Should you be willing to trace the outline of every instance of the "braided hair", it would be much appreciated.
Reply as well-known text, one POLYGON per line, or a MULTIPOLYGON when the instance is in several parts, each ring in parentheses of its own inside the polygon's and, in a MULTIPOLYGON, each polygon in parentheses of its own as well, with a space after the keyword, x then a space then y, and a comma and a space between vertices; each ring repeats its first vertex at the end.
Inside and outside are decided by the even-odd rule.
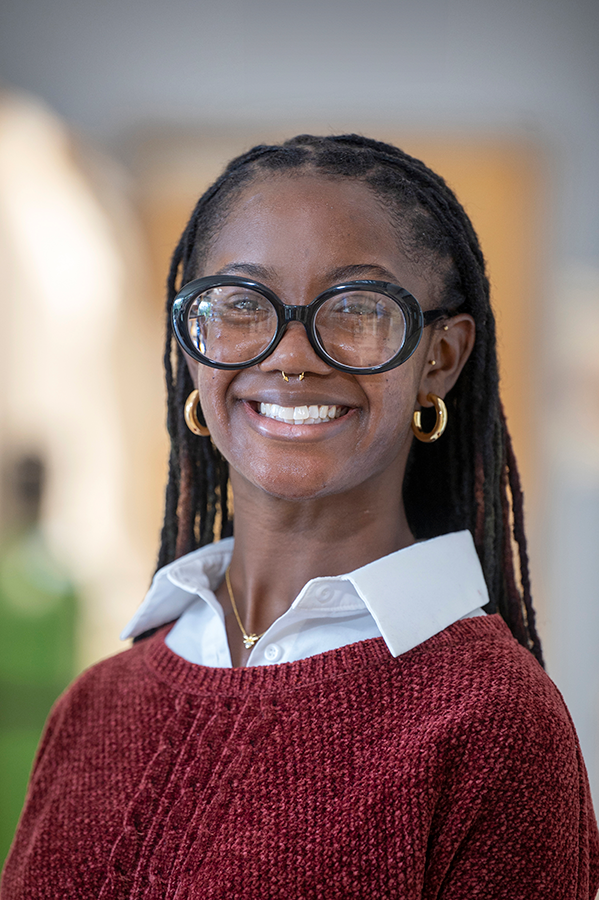
POLYGON ((319 137, 302 134, 280 145, 259 145, 231 161, 223 173, 199 199, 174 253, 168 278, 165 365, 168 400, 167 422, 171 447, 159 567, 202 545, 233 533, 227 463, 208 437, 197 438, 187 429, 183 415, 184 401, 194 387, 185 360, 173 337, 170 308, 179 287, 198 276, 213 240, 244 187, 261 176, 317 174, 330 179, 352 178, 368 186, 388 212, 403 246, 443 274, 442 305, 452 311, 470 313, 476 324, 475 346, 458 380, 446 399, 450 419, 442 440, 428 445, 413 440, 402 490, 408 522, 417 540, 467 528, 472 532, 489 591, 488 612, 499 612, 518 641, 543 662, 531 599, 522 497, 517 466, 500 398, 494 322, 484 258, 470 220, 446 182, 418 160, 391 145, 353 134, 319 137))

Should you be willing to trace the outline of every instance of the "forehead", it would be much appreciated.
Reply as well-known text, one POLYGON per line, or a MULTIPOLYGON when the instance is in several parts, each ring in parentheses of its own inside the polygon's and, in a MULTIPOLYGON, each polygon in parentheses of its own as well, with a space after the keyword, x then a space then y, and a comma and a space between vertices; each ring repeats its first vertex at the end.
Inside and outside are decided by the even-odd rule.
POLYGON ((380 241, 384 233, 389 242, 395 244, 395 238, 389 217, 372 191, 364 184, 349 179, 327 178, 309 174, 280 175, 275 173, 254 180, 236 197, 216 238, 221 245, 227 240, 254 247, 262 238, 271 242, 274 236, 280 234, 282 238, 292 235, 309 241, 314 236, 326 239, 327 243, 337 240, 360 240, 370 243, 369 234, 380 241))
MULTIPOLYGON (((353 265, 376 266, 387 269, 402 286, 413 290, 407 282, 427 276, 406 253, 396 226, 392 224, 390 215, 376 195, 366 184, 350 179, 335 179, 306 174, 290 176, 275 174, 258 178, 245 187, 234 201, 208 249, 202 274, 214 274, 232 264, 247 262, 292 275, 308 275, 316 281, 333 269, 353 265)), ((377 277, 366 274, 362 277, 377 277)))

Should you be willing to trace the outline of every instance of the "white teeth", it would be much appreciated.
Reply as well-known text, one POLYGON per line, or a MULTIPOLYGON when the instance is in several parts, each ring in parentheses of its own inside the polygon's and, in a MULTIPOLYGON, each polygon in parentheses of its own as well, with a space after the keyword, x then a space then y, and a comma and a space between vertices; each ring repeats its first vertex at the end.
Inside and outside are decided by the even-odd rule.
POLYGON ((331 421, 346 413, 348 408, 334 405, 306 405, 294 407, 282 407, 276 404, 266 403, 259 403, 259 411, 261 415, 291 424, 318 424, 331 421))

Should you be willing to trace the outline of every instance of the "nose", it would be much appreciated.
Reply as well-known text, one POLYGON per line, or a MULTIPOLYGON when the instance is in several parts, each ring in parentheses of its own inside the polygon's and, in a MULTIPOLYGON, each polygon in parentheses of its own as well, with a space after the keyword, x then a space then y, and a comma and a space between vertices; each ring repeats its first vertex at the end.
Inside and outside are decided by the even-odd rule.
POLYGON ((321 375, 326 375, 333 371, 331 367, 317 355, 311 344, 305 327, 302 323, 295 321, 288 324, 282 338, 271 354, 258 365, 263 372, 283 371, 289 375, 298 375, 302 373, 309 373, 321 375))

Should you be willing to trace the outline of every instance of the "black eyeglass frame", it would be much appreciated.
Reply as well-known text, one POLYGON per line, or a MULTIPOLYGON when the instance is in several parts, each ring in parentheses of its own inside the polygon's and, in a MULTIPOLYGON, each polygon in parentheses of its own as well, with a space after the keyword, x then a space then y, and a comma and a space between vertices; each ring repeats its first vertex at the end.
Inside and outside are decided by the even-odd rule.
POLYGON ((442 307, 423 312, 417 299, 405 289, 392 283, 373 280, 356 280, 336 285, 324 291, 307 305, 290 305, 283 303, 273 291, 259 282, 236 276, 206 276, 189 282, 179 291, 174 300, 172 310, 172 322, 175 335, 181 348, 198 362, 213 368, 228 370, 238 370, 259 364, 273 352, 282 339, 288 324, 297 321, 304 325, 309 342, 317 355, 329 365, 338 370, 352 374, 375 374, 385 372, 406 362, 415 351, 420 341, 424 327, 443 317, 449 317, 450 311, 442 307), (366 290, 382 294, 390 298, 400 307, 406 322, 406 337, 400 350, 388 361, 377 366, 367 367, 354 367, 340 363, 329 356, 320 342, 314 323, 316 313, 327 300, 338 294, 355 290, 366 290), (211 289, 226 286, 239 286, 258 293, 265 297, 274 307, 277 317, 277 329, 270 344, 259 355, 244 363, 223 363, 212 360, 202 354, 192 342, 187 326, 187 316, 190 305, 199 295, 211 289))

